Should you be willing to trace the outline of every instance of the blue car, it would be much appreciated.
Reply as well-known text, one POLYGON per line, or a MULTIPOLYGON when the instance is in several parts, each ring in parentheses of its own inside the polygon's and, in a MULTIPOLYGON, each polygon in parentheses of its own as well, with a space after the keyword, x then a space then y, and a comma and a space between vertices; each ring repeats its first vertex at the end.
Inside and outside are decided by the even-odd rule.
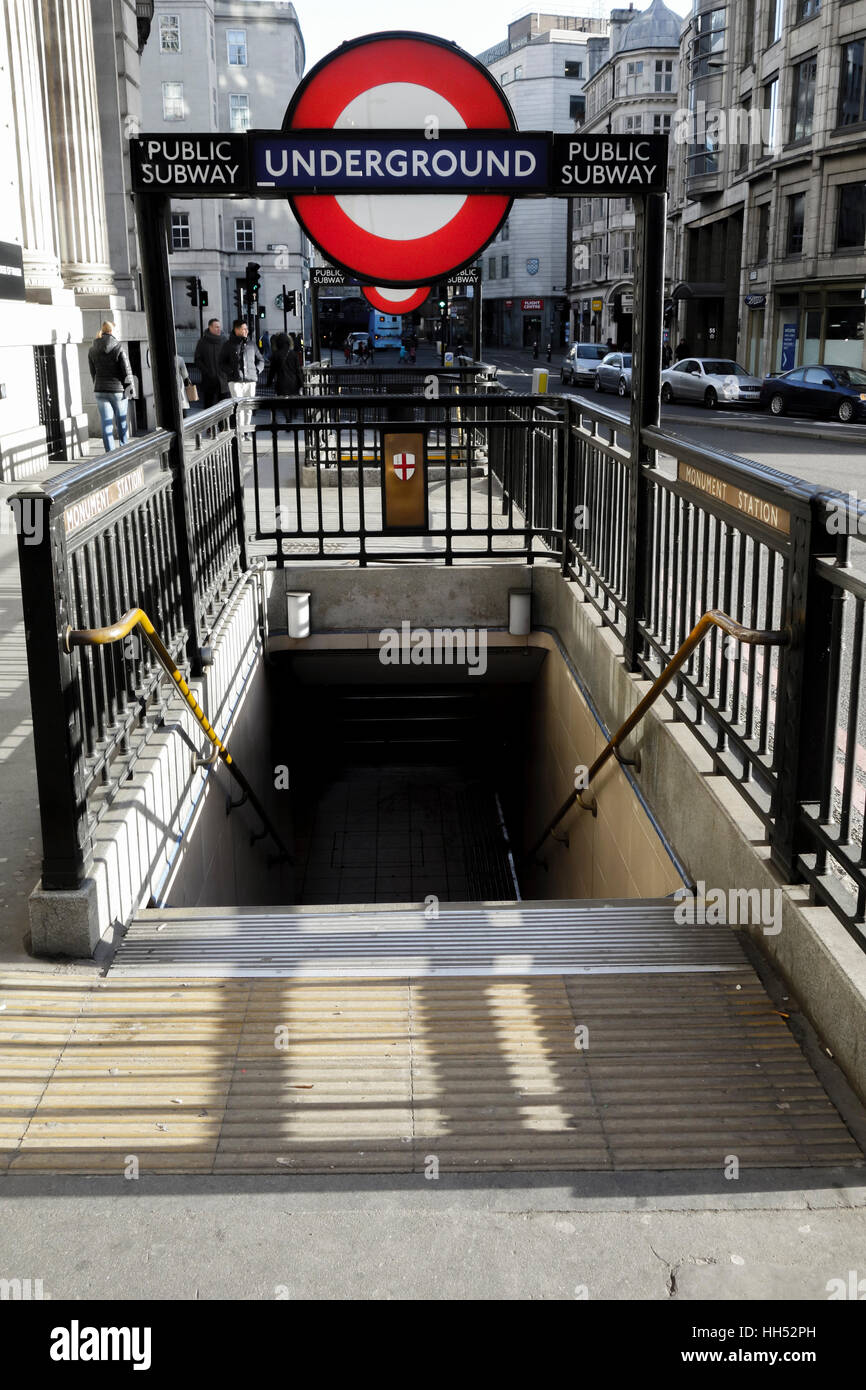
POLYGON ((817 415, 835 418, 844 423, 866 419, 866 371, 855 367, 824 365, 810 365, 763 379, 760 404, 768 408, 771 414, 778 417, 787 413, 817 415))

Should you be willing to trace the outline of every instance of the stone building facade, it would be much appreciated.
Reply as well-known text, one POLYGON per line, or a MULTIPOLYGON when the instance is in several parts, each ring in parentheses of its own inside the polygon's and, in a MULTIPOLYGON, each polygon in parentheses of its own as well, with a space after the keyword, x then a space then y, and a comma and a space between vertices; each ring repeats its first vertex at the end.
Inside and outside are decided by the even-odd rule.
POLYGON ((676 333, 684 337, 693 353, 708 351, 736 357, 758 374, 816 362, 863 365, 866 271, 866 0, 698 0, 682 34, 679 107, 672 143, 670 223, 676 333))
MULTIPOLYGON (((155 7, 152 36, 142 61, 143 118, 146 129, 174 135, 250 129, 278 129, 305 66, 304 42, 294 5, 279 0, 161 0, 155 7)), ((305 239, 285 200, 172 200, 172 285, 179 351, 190 360, 199 334, 199 314, 186 295, 186 279, 197 275, 210 301, 201 318, 220 317, 225 329, 237 315, 237 289, 244 283, 246 264, 252 261, 261 265, 259 305, 267 311, 261 326, 272 333, 283 328, 283 313, 277 302, 284 284, 303 301, 304 283, 310 278, 305 239)), ((302 332, 302 318, 289 315, 288 331, 302 332)))
POLYGON ((11 482, 41 470, 47 462, 73 459, 87 453, 90 434, 100 434, 87 363, 87 353, 103 319, 113 318, 143 386, 137 424, 146 429, 150 403, 145 320, 139 298, 133 214, 125 171, 125 146, 130 120, 137 121, 138 62, 148 35, 151 5, 139 0, 5 0, 0 15, 0 113, 6 156, 3 164, 4 192, 0 207, 0 481, 11 482))
MULTIPOLYGON (((586 117, 580 133, 660 134, 671 130, 678 104, 681 18, 659 0, 654 0, 647 10, 637 12, 631 8, 612 10, 610 36, 588 39, 588 75, 586 85, 586 117)), ((571 295, 572 333, 575 341, 612 342, 621 349, 632 346, 634 210, 631 198, 577 198, 573 206, 571 295)), ((668 270, 665 290, 672 289, 668 270)))
MULTIPOLYGON (((537 341, 542 349, 551 341, 555 349, 565 343, 568 323, 567 273, 568 207, 566 199, 523 199, 514 202, 507 224, 479 260, 482 269, 483 341, 486 346, 528 347, 537 341)), ((569 133, 584 116, 585 100, 584 91, 588 68, 588 43, 607 32, 607 20, 532 13, 509 25, 508 39, 478 56, 510 100, 519 129, 569 133)))

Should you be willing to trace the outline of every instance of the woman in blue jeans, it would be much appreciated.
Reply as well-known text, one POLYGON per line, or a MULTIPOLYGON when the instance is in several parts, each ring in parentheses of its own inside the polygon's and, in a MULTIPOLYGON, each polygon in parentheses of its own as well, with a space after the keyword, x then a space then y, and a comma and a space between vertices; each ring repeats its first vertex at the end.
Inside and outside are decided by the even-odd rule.
POLYGON ((128 402, 134 394, 133 375, 126 351, 114 335, 115 324, 110 321, 105 321, 89 352, 89 366, 101 422, 103 442, 106 451, 113 450, 115 425, 121 446, 126 444, 128 439, 128 402))

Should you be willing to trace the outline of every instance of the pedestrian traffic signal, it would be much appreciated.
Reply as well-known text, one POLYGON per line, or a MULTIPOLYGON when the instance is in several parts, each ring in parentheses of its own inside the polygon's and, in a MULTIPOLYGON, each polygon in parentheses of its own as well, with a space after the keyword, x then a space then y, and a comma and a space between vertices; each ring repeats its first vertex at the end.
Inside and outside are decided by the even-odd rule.
POLYGON ((264 319, 266 316, 266 310, 265 306, 261 306, 258 311, 259 318, 264 319))
POLYGON ((199 289, 199 303, 202 308, 207 308, 209 305, 209 296, 207 291, 199 289))
POLYGON ((246 278, 247 300, 258 299, 260 288, 260 263, 248 263, 246 269, 246 278))
POLYGON ((286 296, 286 309, 289 314, 296 315, 297 311, 297 291, 289 291, 286 296))
POLYGON ((197 307, 199 302, 198 297, 198 289, 199 283, 197 277, 189 277, 186 281, 186 295, 193 307, 197 307))

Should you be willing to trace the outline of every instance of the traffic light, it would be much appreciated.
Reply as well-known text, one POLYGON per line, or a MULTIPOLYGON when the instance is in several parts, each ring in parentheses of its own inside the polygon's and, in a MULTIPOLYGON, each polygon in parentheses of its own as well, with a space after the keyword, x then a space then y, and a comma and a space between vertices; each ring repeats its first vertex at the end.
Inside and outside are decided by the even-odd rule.
POLYGON ((201 308, 207 308, 209 305, 209 296, 207 291, 199 289, 199 300, 201 308))
POLYGON ((447 306, 447 301, 444 299, 439 299, 439 309, 444 312, 447 306))
POLYGON ((258 317, 263 320, 266 316, 266 306, 260 306, 258 312, 258 317))
POLYGON ((287 313, 293 315, 297 314, 297 291, 288 291, 286 297, 286 305, 287 313))
POLYGON ((260 267, 259 263, 251 263, 247 263, 246 272, 246 279, 247 299, 248 303, 254 299, 258 300, 260 289, 260 267))
POLYGON ((186 295, 193 307, 198 307, 199 300, 198 298, 199 282, 197 277, 189 277, 186 281, 186 295))

